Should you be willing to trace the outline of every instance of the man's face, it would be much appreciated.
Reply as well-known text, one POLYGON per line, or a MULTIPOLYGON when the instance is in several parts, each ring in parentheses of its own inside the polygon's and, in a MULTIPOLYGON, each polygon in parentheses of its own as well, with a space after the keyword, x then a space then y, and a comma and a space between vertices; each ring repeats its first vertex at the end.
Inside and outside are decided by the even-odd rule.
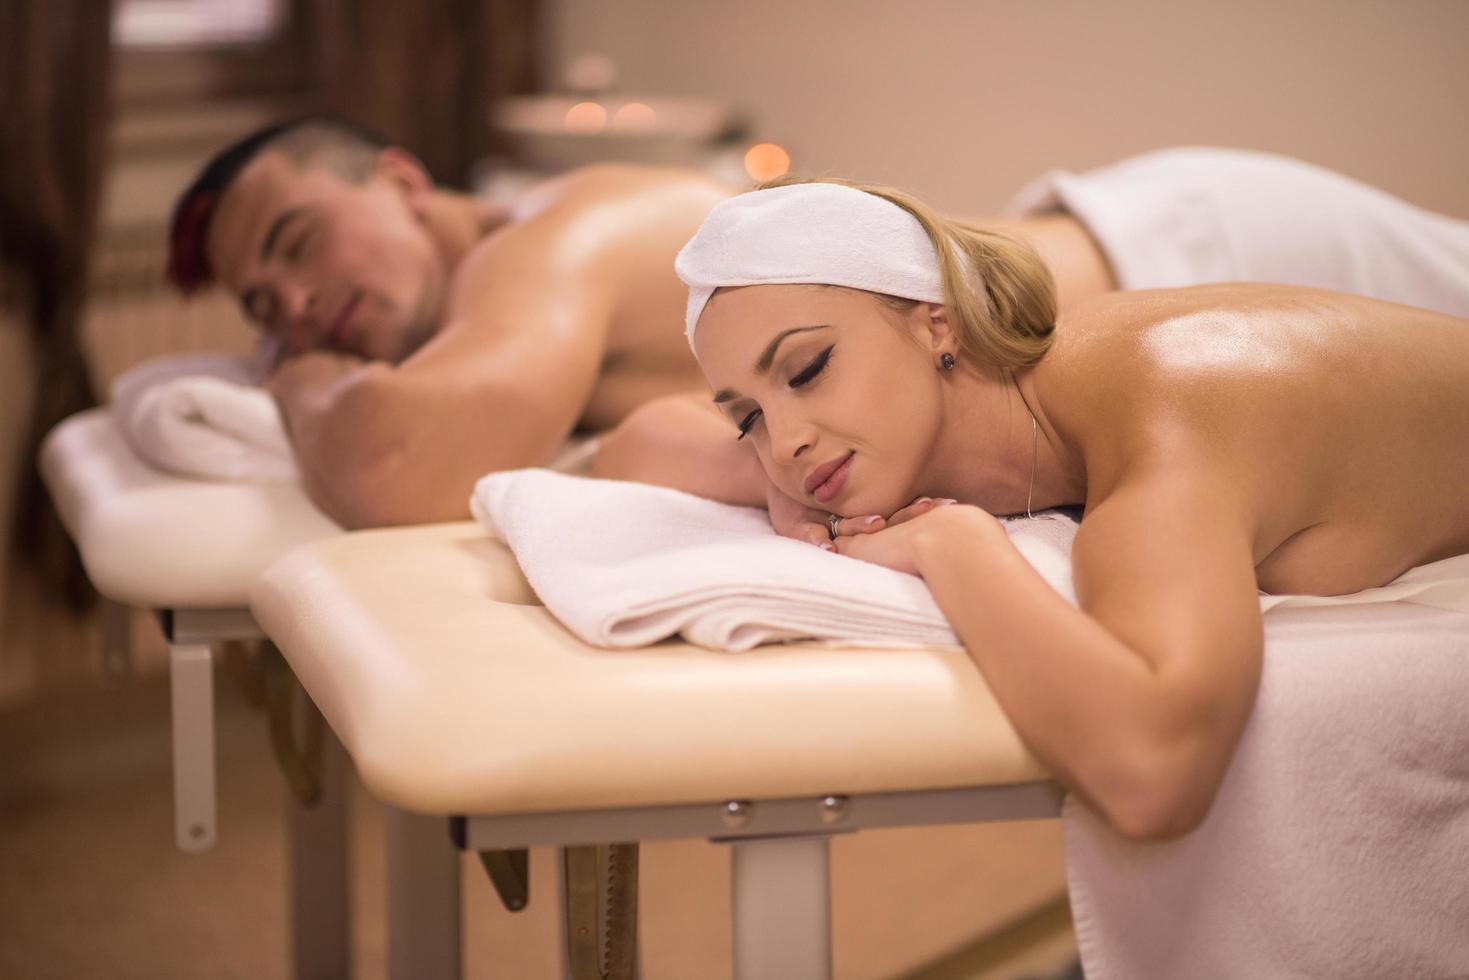
POLYGON ((218 279, 239 298, 248 316, 292 355, 315 349, 336 350, 372 360, 401 361, 423 344, 438 327, 449 269, 419 216, 431 187, 425 174, 405 156, 388 151, 374 174, 362 183, 348 182, 325 166, 296 163, 280 152, 266 151, 247 164, 225 192, 211 223, 205 249, 218 279))

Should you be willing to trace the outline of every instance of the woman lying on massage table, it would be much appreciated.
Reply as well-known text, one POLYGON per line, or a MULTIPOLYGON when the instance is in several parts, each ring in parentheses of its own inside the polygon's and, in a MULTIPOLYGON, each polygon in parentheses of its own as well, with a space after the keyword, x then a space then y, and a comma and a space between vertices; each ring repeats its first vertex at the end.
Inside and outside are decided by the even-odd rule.
POLYGON ((717 206, 678 258, 676 269, 689 287, 689 338, 727 423, 721 443, 680 441, 676 464, 659 445, 644 446, 650 479, 739 503, 763 501, 770 485, 830 526, 829 548, 923 577, 1021 736, 1064 785, 1129 837, 1183 834, 1204 819, 1253 705, 1261 669, 1262 631, 1257 591, 1338 595, 1385 583, 1416 565, 1469 551, 1469 322, 1404 306, 1305 288, 1238 284, 1106 295, 1056 319, 1051 276, 1028 244, 945 220, 901 194, 823 181, 794 182, 741 195, 717 206), (1063 601, 1019 556, 992 514, 1022 514, 1065 505, 1086 507, 1072 556, 1080 610, 1063 601))

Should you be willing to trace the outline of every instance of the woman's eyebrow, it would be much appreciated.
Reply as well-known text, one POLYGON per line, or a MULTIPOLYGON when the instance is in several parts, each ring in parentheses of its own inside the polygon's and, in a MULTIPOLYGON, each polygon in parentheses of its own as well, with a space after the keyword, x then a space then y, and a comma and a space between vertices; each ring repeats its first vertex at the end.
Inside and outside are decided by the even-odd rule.
MULTIPOLYGON (((821 324, 795 327, 787 329, 779 333, 764 350, 757 362, 755 368, 757 374, 764 374, 770 369, 780 345, 787 337, 795 334, 828 328, 830 324, 821 324)), ((722 404, 740 396, 733 389, 725 388, 716 392, 713 399, 714 404, 722 404)))
POLYGON ((790 328, 779 333, 764 350, 757 362, 755 369, 757 374, 764 374, 770 369, 778 349, 785 338, 794 334, 824 329, 830 326, 825 324, 804 326, 790 328))

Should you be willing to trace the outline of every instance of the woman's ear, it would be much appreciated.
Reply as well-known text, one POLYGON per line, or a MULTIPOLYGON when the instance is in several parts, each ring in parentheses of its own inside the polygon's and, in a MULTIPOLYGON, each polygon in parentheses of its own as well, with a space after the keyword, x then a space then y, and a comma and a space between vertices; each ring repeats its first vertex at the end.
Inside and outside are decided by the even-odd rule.
POLYGON ((380 152, 374 165, 374 175, 387 180, 392 188, 402 195, 415 215, 421 217, 426 213, 428 203, 434 190, 434 183, 424 166, 411 154, 397 147, 387 147, 380 152))
POLYGON ((957 354, 958 339, 953 329, 948 307, 942 303, 919 302, 910 313, 910 326, 917 341, 925 350, 936 356, 946 353, 957 354))

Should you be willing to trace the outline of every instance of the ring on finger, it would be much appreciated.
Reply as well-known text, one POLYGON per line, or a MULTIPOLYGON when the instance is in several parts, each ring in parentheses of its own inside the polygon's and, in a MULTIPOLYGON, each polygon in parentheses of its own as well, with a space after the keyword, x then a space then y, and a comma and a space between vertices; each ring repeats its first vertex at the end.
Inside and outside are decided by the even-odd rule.
POLYGON ((830 538, 834 541, 839 535, 839 525, 842 519, 838 514, 830 514, 827 521, 827 526, 830 538))

